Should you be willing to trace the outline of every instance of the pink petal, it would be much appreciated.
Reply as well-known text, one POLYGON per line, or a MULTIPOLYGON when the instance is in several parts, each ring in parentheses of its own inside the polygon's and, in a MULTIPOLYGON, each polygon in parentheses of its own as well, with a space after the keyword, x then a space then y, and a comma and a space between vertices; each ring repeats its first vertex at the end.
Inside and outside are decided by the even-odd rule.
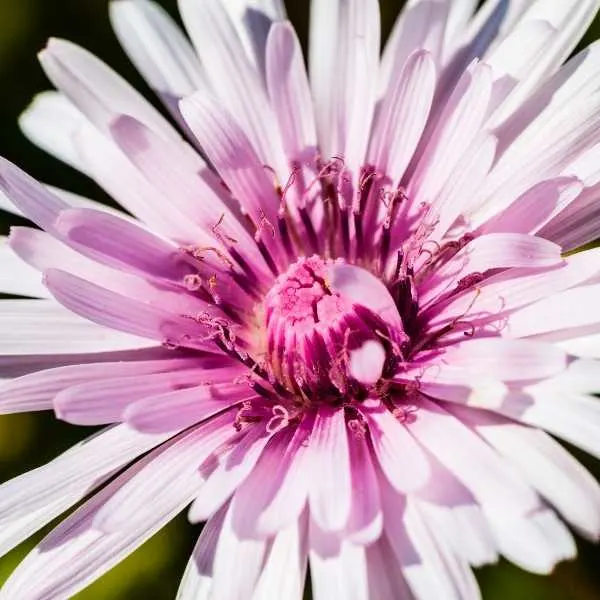
POLYGON ((156 340, 198 349, 215 349, 206 339, 206 330, 191 320, 177 314, 173 314, 162 308, 117 294, 94 284, 59 270, 50 270, 45 273, 44 282, 54 296, 63 306, 87 319, 109 328, 156 340))
MULTIPOLYGON (((217 106, 221 107, 236 120, 260 157, 259 164, 269 164, 284 181, 289 174, 276 121, 267 97, 260 74, 248 58, 242 43, 224 4, 218 0, 206 0, 201 3, 191 0, 180 0, 179 7, 182 18, 205 70, 208 81, 217 100, 217 106)), ((210 135, 200 135, 184 111, 184 117, 196 135, 203 149, 207 150, 206 145, 214 143, 210 135)))
POLYGON ((51 521, 103 483, 112 473, 163 441, 165 436, 149 436, 136 433, 124 426, 118 426, 103 431, 83 441, 45 465, 3 483, 0 487, 0 553, 4 554, 51 521))
POLYGON ((216 385, 205 385, 181 389, 155 396, 145 397, 130 404, 124 411, 123 418, 131 427, 141 432, 152 433, 174 432, 209 418, 242 402, 256 397, 256 392, 245 383, 239 384, 224 383, 216 385))
POLYGON ((309 443, 309 459, 310 467, 315 475, 309 488, 309 503, 311 517, 323 531, 339 531, 346 525, 351 509, 352 490, 351 483, 351 467, 344 410, 322 406, 317 414, 309 443))
POLYGON ((411 424, 411 432, 423 446, 429 450, 438 460, 450 470, 455 477, 469 489, 481 504, 497 509, 501 507, 508 514, 524 514, 538 506, 538 498, 534 491, 480 438, 458 420, 432 402, 423 399, 415 422, 411 424), (440 430, 444 432, 443 439, 439 434, 440 430))
POLYGON ((18 377, 0 386, 0 413, 25 412, 40 410, 50 410, 53 406, 53 400, 56 395, 67 389, 103 379, 109 374, 113 377, 139 376, 162 372, 183 367, 189 363, 184 359, 173 359, 165 356, 158 360, 137 360, 133 358, 128 361, 85 364, 79 364, 42 370, 18 377))
POLYGON ((72 354, 116 351, 126 349, 142 348, 157 345, 153 342, 101 327, 70 312, 52 300, 1 300, 0 305, 0 354, 20 356, 36 355, 72 354))
MULTIPOLYGON (((193 522, 200 522, 208 520, 227 502, 236 491, 236 497, 240 496, 239 490, 250 473, 254 471, 257 462, 270 438, 262 428, 258 426, 247 431, 243 431, 233 438, 223 448, 219 448, 200 466, 201 486, 188 513, 189 520, 193 522)), ((243 511, 251 511, 255 501, 253 497, 252 504, 243 507, 243 511)), ((234 524, 236 531, 238 527, 234 524)))
MULTIPOLYGON (((129 374, 119 377, 119 369, 114 373, 108 370, 110 365, 105 368, 103 379, 67 387, 54 397, 53 404, 57 417, 71 423, 82 425, 95 425, 120 421, 128 419, 133 429, 150 433, 151 427, 139 427, 137 422, 130 417, 130 412, 125 412, 129 407, 146 399, 176 391, 197 386, 204 380, 212 380, 211 373, 201 367, 201 360, 196 359, 179 365, 174 361, 159 361, 163 366, 154 365, 154 372, 145 373, 142 367, 136 372, 134 364, 129 370, 129 374)), ((234 377, 240 375, 243 369, 234 369, 234 377)), ((166 427, 160 432, 171 430, 166 427)), ((231 375, 233 370, 225 369, 231 375)))
POLYGON ((374 409, 365 409, 361 411, 367 421, 375 456, 383 472, 394 488, 402 492, 414 491, 426 484, 430 474, 430 470, 426 456, 406 427, 402 424, 386 409, 381 406, 374 409))
POLYGON ((198 487, 197 469, 199 464, 209 456, 212 451, 235 433, 234 427, 235 411, 229 411, 181 434, 161 447, 151 455, 151 460, 144 461, 143 465, 106 500, 93 517, 93 527, 107 535, 117 536, 144 528, 146 524, 158 520, 162 521, 175 510, 179 512, 191 501, 198 487))
POLYGON ((65 94, 93 124, 101 130, 105 130, 114 117, 121 114, 136 114, 146 123, 165 136, 177 139, 177 134, 167 121, 135 89, 92 54, 71 42, 54 38, 48 41, 47 47, 38 55, 44 70, 55 86, 65 94))
POLYGON ((177 280, 180 284, 185 276, 193 271, 192 266, 184 263, 178 247, 161 239, 139 226, 109 214, 87 209, 72 209, 61 212, 54 225, 57 232, 71 245, 86 256, 114 268, 135 273, 144 277, 155 277, 161 279, 177 280))
POLYGON ((195 224, 201 237, 193 240, 195 245, 215 246, 224 250, 223 245, 239 244, 245 257, 247 253, 254 264, 262 265, 263 261, 250 234, 238 219, 238 214, 220 183, 198 154, 182 143, 174 143, 161 137, 132 117, 122 117, 111 126, 111 132, 117 144, 150 183, 162 194, 169 199, 169 203, 183 216, 195 224))
POLYGON ((182 101, 181 106, 182 113, 188 125, 201 144, 208 157, 235 197, 241 202, 243 208, 257 224, 261 221, 261 213, 273 224, 277 222, 277 213, 279 202, 273 184, 246 134, 217 101, 203 92, 199 92, 182 101))
POLYGON ((119 40, 129 57, 153 89, 160 94, 167 103, 188 95, 194 91, 206 86, 206 80, 198 57, 178 26, 161 6, 153 2, 141 2, 134 0, 122 0, 109 5, 111 22, 119 40))
POLYGON ((306 504, 312 472, 310 468, 309 438, 312 427, 312 419, 308 416, 306 421, 299 425, 290 440, 286 431, 273 437, 268 447, 250 476, 240 487, 236 493, 233 509, 234 524, 239 531, 248 535, 262 537, 273 534, 286 527, 299 517, 306 504))
POLYGON ((269 32, 266 53, 266 78, 269 95, 282 135, 286 154, 293 160, 309 159, 316 150, 317 142, 312 100, 301 48, 294 29, 288 22, 274 23, 269 32))
MULTIPOLYGON (((500 211, 481 226, 482 233, 523 233, 536 234, 555 215, 571 204, 583 189, 583 184, 577 179, 573 177, 560 177, 538 183, 518 197, 509 207, 500 211)), ((541 236, 556 242, 550 235, 541 236)))
POLYGON ((344 532, 343 537, 354 544, 369 545, 378 539, 382 533, 383 523, 383 517, 381 508, 379 486, 376 472, 367 439, 364 435, 355 434, 349 438, 350 457, 352 476, 352 488, 353 492, 351 509, 349 519, 344 532))
POLYGON ((69 207, 66 203, 46 189, 34 179, 0 156, 0 188, 19 209, 32 221, 45 230, 51 230, 53 222, 61 211, 69 207))

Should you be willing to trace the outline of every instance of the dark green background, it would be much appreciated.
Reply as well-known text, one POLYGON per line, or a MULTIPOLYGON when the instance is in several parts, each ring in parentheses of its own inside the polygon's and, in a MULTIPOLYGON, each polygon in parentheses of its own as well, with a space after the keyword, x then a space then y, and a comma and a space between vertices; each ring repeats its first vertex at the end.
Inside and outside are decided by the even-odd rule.
MULTIPOLYGON (((36 61, 36 54, 44 45, 49 36, 65 37, 85 46, 119 71, 148 95, 149 91, 127 60, 113 35, 108 21, 106 0, 0 0, 0 154, 15 162, 43 181, 99 199, 108 200, 90 181, 36 149, 21 136, 17 126, 17 118, 35 93, 50 87, 36 61)), ((159 600, 174 598, 178 583, 199 530, 187 524, 184 517, 180 517, 119 566, 77 597, 88 600, 104 599, 115 600, 146 597, 159 600)), ((599 548, 580 540, 580 558, 575 562, 561 565, 552 576, 544 578, 530 575, 506 564, 481 570, 480 574, 485 600, 595 600, 600 598, 600 553, 599 548)), ((34 415, 15 415, 0 417, 0 480, 4 480, 45 462, 90 432, 83 429, 57 422, 48 414, 34 415)), ((0 582, 4 580, 40 535, 0 560, 0 582)), ((306 40, 308 0, 292 0, 288 3, 292 19, 306 40)), ((387 33, 401 4, 400 0, 385 0, 381 3, 385 29, 387 33)), ((7 234, 9 225, 17 223, 16 217, 9 221, 0 213, 0 234, 7 234)), ((584 41, 589 42, 600 37, 600 23, 598 19, 584 41)), ((163 6, 176 15, 176 0, 161 0, 163 6)), ((582 456, 584 463, 600 476, 598 463, 582 456)))

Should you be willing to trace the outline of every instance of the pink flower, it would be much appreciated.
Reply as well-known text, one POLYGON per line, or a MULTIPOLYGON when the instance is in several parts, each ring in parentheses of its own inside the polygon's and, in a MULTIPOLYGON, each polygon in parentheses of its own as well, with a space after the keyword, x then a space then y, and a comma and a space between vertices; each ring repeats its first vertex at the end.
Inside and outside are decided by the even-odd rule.
POLYGON ((58 91, 40 95, 22 117, 22 128, 35 143, 92 177, 133 216, 40 184, 6 161, 0 163, 5 208, 23 214, 41 228, 16 227, 2 249, 1 291, 32 298, 0 301, 1 412, 54 410, 59 418, 78 425, 108 426, 50 463, 0 486, 0 550, 7 551, 89 495, 15 570, 0 597, 17 600, 68 598, 100 576, 188 506, 191 522, 207 521, 183 579, 179 599, 301 599, 309 563, 315 599, 478 599, 472 568, 504 557, 533 572, 546 573, 576 552, 567 524, 594 540, 600 535, 600 487, 547 432, 600 456, 600 333, 600 264, 598 250, 566 254, 598 236, 600 163, 600 46, 595 44, 560 67, 599 8, 598 0, 490 0, 472 17, 475 1, 409 1, 380 59, 379 11, 376 0, 313 0, 309 84, 297 38, 278 0, 179 0, 182 16, 197 53, 157 5, 145 0, 118 0, 111 5, 114 28, 131 58, 163 100, 189 141, 108 67, 74 44, 52 39, 39 58, 58 91))

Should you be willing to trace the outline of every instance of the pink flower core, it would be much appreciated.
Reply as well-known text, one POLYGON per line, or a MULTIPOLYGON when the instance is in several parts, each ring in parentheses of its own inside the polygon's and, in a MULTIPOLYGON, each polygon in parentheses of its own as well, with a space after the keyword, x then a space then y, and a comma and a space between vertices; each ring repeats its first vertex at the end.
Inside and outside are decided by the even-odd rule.
POLYGON ((317 392, 323 397, 334 399, 353 390, 360 396, 360 388, 379 379, 385 362, 394 361, 396 345, 389 343, 402 338, 402 332, 372 310, 332 287, 332 270, 337 267, 360 272, 363 277, 371 277, 368 273, 341 260, 323 259, 315 255, 307 258, 301 258, 279 277, 265 299, 269 363, 273 374, 290 390, 297 393, 317 392), (365 370, 361 366, 370 361, 371 356, 362 356, 366 353, 373 355, 374 366, 365 370), (353 364, 361 364, 359 376, 353 364))

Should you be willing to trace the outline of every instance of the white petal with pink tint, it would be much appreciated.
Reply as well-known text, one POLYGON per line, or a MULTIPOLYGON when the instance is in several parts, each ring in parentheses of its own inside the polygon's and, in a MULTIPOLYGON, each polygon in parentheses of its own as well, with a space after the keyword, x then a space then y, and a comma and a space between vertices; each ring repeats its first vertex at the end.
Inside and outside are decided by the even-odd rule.
POLYGON ((542 336, 549 333, 555 339, 558 334, 567 339, 571 338, 570 330, 574 330, 576 336, 577 328, 596 325, 596 330, 600 330, 596 313, 597 308, 600 302, 600 285, 596 284, 574 288, 550 296, 517 311, 510 315, 502 334, 512 337, 542 336))
POLYGON ((435 198, 475 139, 479 132, 488 108, 491 94, 492 81, 490 68, 484 64, 478 64, 466 72, 454 91, 435 129, 432 133, 412 180, 408 191, 410 195, 418 195, 422 202, 430 202, 435 198))
POLYGON ((0 352, 7 355, 48 354, 61 354, 110 351, 151 346, 156 344, 140 338, 102 327, 75 315, 51 300, 1 300, 0 305, 0 352))
POLYGON ((211 597, 235 600, 245 600, 252 594, 258 583, 264 565, 273 547, 273 540, 240 539, 233 530, 231 507, 225 515, 222 529, 217 543, 213 568, 213 585, 211 597), (232 577, 231 564, 236 564, 236 574, 232 577))
POLYGON ((216 549, 227 507, 226 505, 205 524, 185 570, 177 595, 176 600, 209 600, 212 586, 212 579, 216 549))
MULTIPOLYGON (((142 428, 139 423, 132 418, 130 412, 124 414, 127 408, 145 399, 198 386, 203 380, 210 378, 209 372, 199 367, 195 369, 193 361, 187 368, 178 367, 177 362, 172 365, 173 371, 158 373, 151 371, 142 378, 144 364, 139 367, 139 372, 122 377, 118 376, 118 368, 105 372, 105 377, 100 380, 94 380, 77 385, 67 387, 54 397, 53 404, 57 417, 74 424, 89 425, 117 422, 128 419, 132 428, 137 430, 148 429, 148 426, 142 428)), ((235 376, 229 369, 226 374, 235 376)), ((146 419, 150 420, 150 415, 145 415, 146 419)), ((168 431, 166 421, 164 431, 168 431)))
POLYGON ((501 413, 522 422, 547 431, 560 438, 583 449, 594 456, 600 457, 600 403, 596 397, 569 390, 550 390, 545 386, 531 386, 522 393, 517 392, 515 396, 510 396, 502 407, 501 413))
MULTIPOLYGON (((534 488, 554 506, 569 523, 592 539, 600 538, 600 487, 591 474, 582 467, 579 463, 548 435, 541 431, 515 424, 501 422, 497 419, 484 417, 479 424, 477 414, 473 423, 477 432, 504 456, 517 466, 534 488)), ((459 411, 464 418, 468 418, 466 411, 459 411)))
POLYGON ((273 439, 254 471, 237 492, 234 509, 234 519, 240 521, 240 531, 242 523, 248 534, 262 537, 273 534, 286 527, 300 515, 307 501, 308 492, 314 472, 311 468, 310 455, 308 448, 312 425, 310 421, 296 430, 286 446, 280 446, 289 438, 282 434, 273 439), (268 479, 260 476, 267 473, 271 469, 268 479), (238 512, 240 519, 235 519, 238 512))
POLYGON ((430 471, 427 458, 417 442, 411 435, 408 428, 401 424, 386 408, 378 407, 374 409, 366 409, 361 412, 366 419, 374 449, 374 453, 384 474, 395 489, 403 493, 413 491, 425 485, 430 475, 430 471))
POLYGON ((200 484, 197 475, 197 466, 209 456, 212 451, 227 440, 235 431, 233 427, 234 411, 230 411, 183 433, 159 449, 151 460, 140 469, 109 498, 95 514, 93 520, 93 527, 108 535, 120 535, 142 528, 156 518, 162 519, 171 514, 176 507, 180 510, 191 501, 200 484))
POLYGON ((264 565, 253 595, 253 600, 271 600, 275 598, 294 600, 301 600, 303 596, 307 564, 307 541, 306 520, 304 516, 285 529, 281 530, 275 537, 264 565))
POLYGON ((130 58, 154 90, 163 96, 165 100, 172 101, 190 94, 197 90, 206 86, 206 80, 198 57, 180 29, 159 4, 145 0, 120 0, 109 5, 112 25, 119 40, 130 58))
MULTIPOLYGON (((179 8, 183 21, 201 60, 212 89, 217 99, 217 104, 233 117, 257 151, 261 163, 270 165, 282 178, 286 176, 288 169, 282 147, 281 138, 260 74, 246 53, 226 7, 220 0, 205 0, 199 3, 194 0, 179 0, 179 8)), ((212 140, 197 136, 202 148, 212 140)))
POLYGON ((0 598, 7 600, 14 598, 69 598, 102 575, 136 549, 172 519, 183 508, 181 504, 174 506, 169 514, 152 513, 140 526, 110 534, 101 533, 93 524, 96 514, 116 492, 157 455, 155 450, 94 496, 43 539, 37 547, 32 550, 11 576, 0 591, 0 598))
POLYGON ((11 249, 8 243, 8 239, 4 237, 0 237, 0 262, 2 265, 0 272, 0 293, 6 294, 26 296, 37 298, 46 298, 50 296, 49 292, 42 283, 41 274, 26 263, 11 249))
POLYGON ((510 465, 489 448, 486 443, 458 420, 432 402, 422 399, 420 407, 415 420, 409 428, 418 441, 423 445, 467 487, 481 504, 502 510, 508 514, 525 514, 538 506, 538 499, 535 493, 510 465), (441 430, 445 431, 443 438, 436 433, 441 430))
POLYGON ((300 43, 292 26, 288 23, 276 23, 271 28, 267 42, 266 57, 266 81, 270 99, 282 134, 284 147, 290 160, 306 160, 312 158, 317 149, 317 136, 309 85, 303 61, 300 43))
POLYGON ((186 389, 180 389, 160 395, 145 397, 136 401, 127 407, 123 414, 123 418, 132 428, 144 433, 161 433, 174 432, 210 418, 233 406, 251 398, 255 397, 256 393, 247 385, 223 384, 192 387, 186 389))
POLYGON ((53 82, 90 121, 101 130, 105 131, 112 120, 121 114, 136 114, 146 123, 160 133, 176 140, 178 135, 165 118, 132 87, 128 83, 92 54, 73 43, 58 39, 51 39, 44 50, 40 54, 40 60, 47 75, 53 82))
POLYGON ((420 298, 425 305, 431 298, 444 292, 453 290, 459 283, 471 274, 481 275, 490 270, 517 267, 530 268, 534 269, 554 266, 562 264, 561 248, 556 244, 535 236, 510 232, 512 233, 491 233, 482 235, 469 243, 444 265, 436 270, 424 293, 420 298))
POLYGON ((346 541, 340 542, 334 538, 332 534, 320 531, 312 522, 309 529, 310 562, 313 596, 315 600, 329 600, 333 598, 343 598, 351 600, 369 600, 369 595, 365 549, 360 546, 355 546, 346 541), (333 544, 338 547, 329 553, 322 550, 333 544))
MULTIPOLYGON (((53 408, 53 401, 58 394, 69 396, 74 389, 96 384, 102 389, 102 381, 110 371, 111 381, 124 377, 155 374, 185 368, 186 360, 169 359, 158 351, 153 358, 150 354, 150 349, 148 355, 137 360, 133 358, 129 361, 80 364, 51 368, 19 376, 0 387, 0 412, 16 412, 42 410, 49 410, 53 408)), ((90 399, 89 395, 81 404, 87 403, 90 399)))
POLYGON ((589 280, 599 272, 598 259, 600 251, 593 249, 573 255, 565 259, 564 264, 554 268, 531 272, 529 269, 516 269, 491 277, 475 288, 458 296, 430 321, 430 326, 437 327, 442 324, 446 324, 457 318, 462 319, 466 314, 476 319, 493 317, 498 318, 516 309, 589 280))
POLYGON ((63 94, 53 91, 39 93, 19 118, 19 125, 22 131, 29 140, 45 151, 85 174, 87 169, 73 142, 73 137, 86 120, 83 114, 63 94))
POLYGON ((346 525, 351 509, 352 492, 350 470, 350 457, 348 435, 344 412, 324 406, 322 406, 317 414, 309 442, 309 451, 308 464, 304 467, 312 470, 313 478, 310 484, 308 496, 311 516, 323 531, 339 531, 346 525))
POLYGON ((491 377, 504 381, 519 381, 541 379, 553 376, 565 369, 567 365, 566 354, 559 349, 551 345, 527 340, 515 340, 496 338, 480 338, 455 344, 450 347, 444 357, 443 361, 459 368, 467 369, 475 374, 491 377))
POLYGON ((209 159, 230 189, 233 195, 238 198, 243 208, 252 218, 257 226, 265 216, 272 224, 277 223, 277 212, 279 204, 272 182, 246 134, 217 101, 204 93, 200 92, 182 101, 181 106, 182 113, 188 125, 201 144, 209 159))
POLYGON ((75 446, 45 465, 4 483, 0 487, 0 554, 5 553, 69 508, 102 483, 115 471, 161 442, 165 436, 149 436, 139 434, 124 426, 119 426, 104 430, 75 446))
POLYGON ((490 523, 500 551, 504 556, 517 565, 531 572, 539 574, 550 574, 558 562, 575 558, 576 552, 575 543, 568 529, 551 510, 541 510, 528 517, 520 517, 516 518, 511 515, 498 514, 490 523))
POLYGON ((418 50, 425 50, 431 54, 436 64, 440 63, 449 10, 453 10, 456 3, 442 2, 427 0, 411 0, 400 14, 385 45, 381 62, 379 87, 381 94, 385 95, 391 82, 393 84, 392 74, 394 70, 394 65, 403 65, 412 53, 418 50))
POLYGON ((400 181, 414 153, 425 127, 434 95, 436 80, 436 69, 432 55, 424 50, 412 54, 406 62, 397 62, 394 66, 394 79, 382 101, 377 111, 369 151, 369 161, 384 173, 394 174, 395 184, 400 181))
MULTIPOLYGON (((235 493, 239 503, 243 498, 245 487, 244 482, 252 471, 256 481, 257 477, 255 465, 261 457, 266 444, 270 441, 270 437, 258 428, 246 432, 240 432, 229 440, 223 447, 217 449, 198 469, 201 486, 188 513, 188 517, 191 522, 202 522, 212 517, 229 499, 235 493)), ((242 503, 243 523, 249 523, 248 511, 258 503, 257 499, 252 495, 247 507, 242 503)), ((234 528, 239 533, 244 529, 234 524, 234 528)), ((235 519, 235 507, 232 507, 234 521, 235 519)))

